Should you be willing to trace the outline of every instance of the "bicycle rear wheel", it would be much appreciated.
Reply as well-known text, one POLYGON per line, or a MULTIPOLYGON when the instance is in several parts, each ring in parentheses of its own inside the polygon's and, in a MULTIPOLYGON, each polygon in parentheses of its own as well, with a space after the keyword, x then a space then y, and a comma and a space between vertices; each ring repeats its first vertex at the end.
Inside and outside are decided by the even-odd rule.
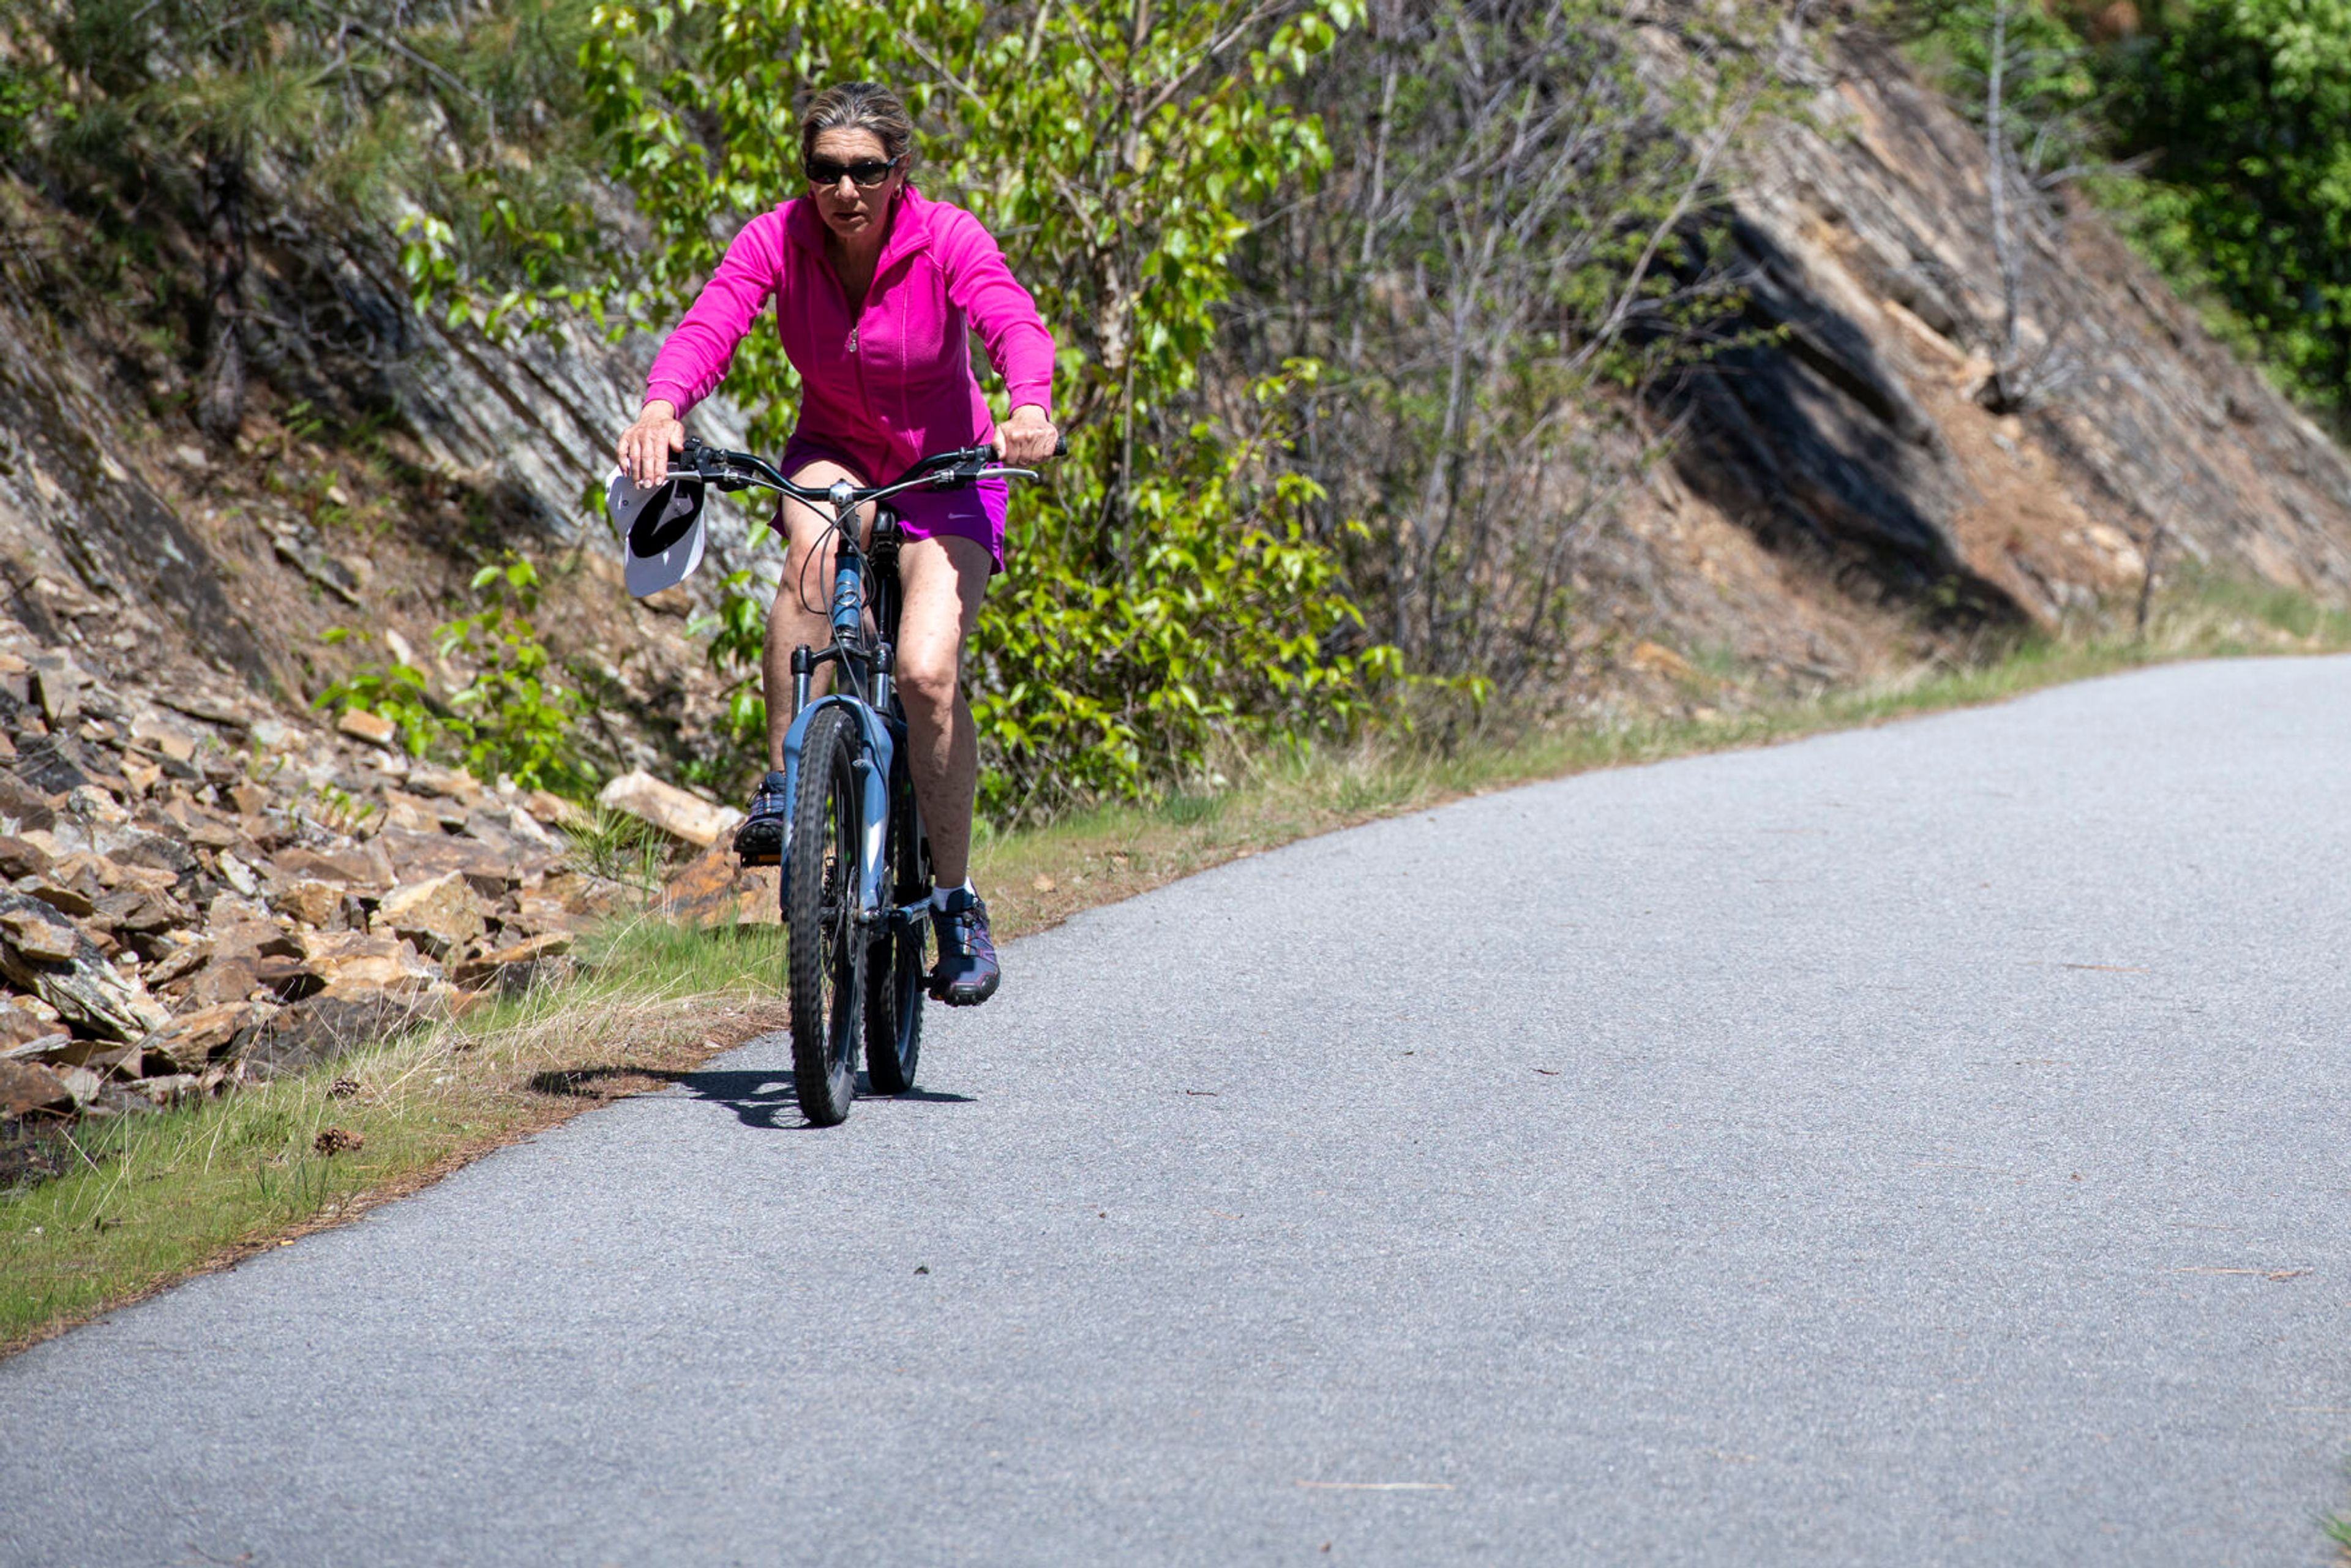
POLYGON ((858 924, 861 797, 855 765, 856 741, 852 720, 837 706, 816 714, 806 734, 799 760, 784 904, 788 933, 788 981, 796 1092, 803 1112, 816 1125, 835 1125, 846 1118, 854 1097, 856 1060, 867 967, 867 933, 858 924))
MULTIPOLYGON (((919 1057, 925 989, 935 936, 928 915, 918 915, 909 925, 880 930, 869 949, 865 1011, 865 1054, 870 1084, 876 1093, 897 1094, 912 1089, 919 1057)), ((893 904, 904 906, 929 894, 931 880, 927 841, 921 831, 912 785, 902 757, 893 770, 893 806, 884 857, 893 904)))

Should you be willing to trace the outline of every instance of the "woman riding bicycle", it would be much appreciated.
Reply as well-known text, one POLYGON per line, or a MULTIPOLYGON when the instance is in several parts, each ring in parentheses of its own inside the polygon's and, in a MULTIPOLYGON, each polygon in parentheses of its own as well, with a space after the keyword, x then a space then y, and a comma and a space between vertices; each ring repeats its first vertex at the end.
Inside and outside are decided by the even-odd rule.
MULTIPOLYGON (((1059 435, 1050 418, 1054 342, 989 235, 968 212, 924 198, 909 182, 913 126, 898 99, 874 82, 851 82, 819 94, 801 119, 800 147, 810 191, 749 220, 652 365, 641 415, 618 441, 619 464, 641 485, 659 484, 685 439, 681 417, 720 383, 738 343, 772 295, 780 338, 804 388, 797 422, 781 468, 799 485, 878 484, 935 451, 992 443, 1008 465, 1050 458, 1059 435), (1010 413, 994 423, 972 371, 967 338, 974 324, 1007 387, 1010 413)), ((959 658, 993 572, 1002 569, 1008 490, 995 478, 962 489, 905 492, 893 501, 905 536, 897 556, 903 599, 894 673, 908 720, 911 772, 930 844, 940 958, 932 993, 954 1006, 985 1002, 1001 978, 984 905, 967 878, 977 767, 974 723, 959 687, 959 658)), ((769 767, 735 843, 747 865, 778 862, 787 811, 782 748, 790 716, 789 650, 830 642, 825 595, 833 572, 830 509, 785 499, 775 527, 789 541, 786 569, 770 612, 763 666, 769 767)), ((870 533, 870 506, 856 525, 870 533)))

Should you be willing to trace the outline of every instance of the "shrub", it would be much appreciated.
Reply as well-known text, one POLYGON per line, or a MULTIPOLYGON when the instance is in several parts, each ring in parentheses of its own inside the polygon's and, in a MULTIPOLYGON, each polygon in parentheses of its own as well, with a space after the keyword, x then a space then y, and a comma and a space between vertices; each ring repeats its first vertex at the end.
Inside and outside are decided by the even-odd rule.
MULTIPOLYGON (((413 754, 455 763, 488 783, 507 777, 521 789, 544 788, 578 798, 592 792, 596 774, 581 755, 579 727, 588 706, 577 689, 563 683, 532 619, 539 601, 538 578, 529 560, 508 549, 500 561, 477 570, 470 584, 482 608, 436 628, 434 642, 441 656, 472 671, 444 702, 434 698, 425 672, 400 661, 364 664, 319 695, 314 706, 341 713, 364 708, 393 723, 404 747, 413 754)), ((325 635, 330 644, 367 639, 368 633, 336 627, 325 635)))

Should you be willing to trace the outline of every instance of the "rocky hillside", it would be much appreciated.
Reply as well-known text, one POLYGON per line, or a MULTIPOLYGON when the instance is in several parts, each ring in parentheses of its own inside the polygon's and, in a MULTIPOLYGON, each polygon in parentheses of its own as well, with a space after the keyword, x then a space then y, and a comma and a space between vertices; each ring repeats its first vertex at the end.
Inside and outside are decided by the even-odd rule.
MULTIPOLYGON (((709 769, 721 693, 687 627, 685 593, 641 605, 621 591, 613 541, 580 502, 632 403, 644 346, 546 340, 508 350, 417 318, 384 257, 323 250, 298 232, 274 232, 259 254, 273 350, 241 431, 214 442, 192 422, 184 363, 73 285, 71 223, 18 186, 0 190, 15 246, 0 252, 0 1113, 123 1113, 317 1057, 351 1035, 558 961, 575 930, 628 900, 555 799, 500 789, 407 758, 364 714, 333 728, 308 702, 355 656, 323 635, 353 625, 455 683, 430 643, 479 566, 513 548, 541 562, 549 642, 602 680, 591 749, 628 806, 696 845, 719 832, 717 797, 673 788, 709 769)), ((1807 65, 1810 114, 1758 141, 1735 207, 1757 339, 1652 411, 1686 427, 1681 444, 1574 557, 1585 659, 1571 704, 1687 708, 1868 676, 2001 625, 2063 626, 2136 595, 2150 568, 2185 560, 2341 602, 2351 591, 2351 465, 2078 204, 2043 203, 2021 220, 2021 357, 1999 365, 2004 281, 1991 235, 1983 141, 1878 43, 1851 33, 1807 65)), ((713 909, 758 904, 708 857, 690 886, 713 909)), ((736 435, 722 407, 699 415, 705 435, 736 435)))
POLYGON ((1849 33, 1813 70, 1809 119, 1763 138, 1736 201, 1735 239, 1751 285, 1749 326, 1771 335, 1763 346, 1735 351, 1662 413, 1689 420, 1677 459, 1623 513, 1621 532, 1587 566, 1604 608, 1589 635, 1646 638, 1652 698, 1698 698, 1685 655, 1722 653, 1736 667, 1805 682, 1847 680, 1918 653, 1921 641, 2007 622, 2056 628, 2137 596, 2153 552, 2158 574, 2182 562, 2341 603, 2351 595, 2351 465, 2342 450, 2227 347, 2079 200, 2028 206, 2020 223, 2022 361, 2000 378, 2003 280, 1993 246, 1984 140, 1882 43, 1849 33))

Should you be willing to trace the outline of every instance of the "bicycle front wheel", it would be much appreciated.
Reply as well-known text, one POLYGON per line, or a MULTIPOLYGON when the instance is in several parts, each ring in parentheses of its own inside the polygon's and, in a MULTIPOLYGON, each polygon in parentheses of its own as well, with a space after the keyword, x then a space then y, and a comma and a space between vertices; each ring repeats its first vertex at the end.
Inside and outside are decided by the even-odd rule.
POLYGON ((849 714, 829 706, 810 721, 800 755, 784 903, 788 934, 788 981, 796 1092, 803 1113, 817 1125, 833 1125, 847 1118, 853 1098, 866 970, 866 932, 858 925, 861 795, 856 768, 857 735, 849 714))

